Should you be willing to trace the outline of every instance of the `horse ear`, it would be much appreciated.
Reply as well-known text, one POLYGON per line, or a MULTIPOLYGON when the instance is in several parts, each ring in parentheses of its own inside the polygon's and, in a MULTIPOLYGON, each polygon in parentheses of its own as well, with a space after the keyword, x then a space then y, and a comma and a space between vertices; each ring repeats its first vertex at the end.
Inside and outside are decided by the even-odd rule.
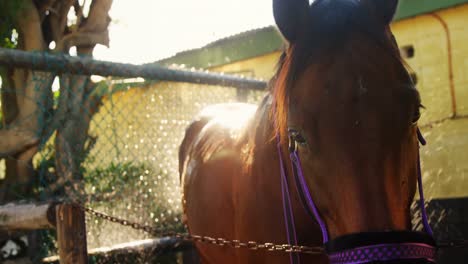
POLYGON ((273 12, 276 23, 280 31, 285 38, 290 42, 295 41, 299 32, 305 21, 307 17, 309 6, 308 0, 273 0, 273 12))
POLYGON ((369 0, 366 2, 370 3, 369 2, 373 4, 375 7, 376 12, 377 10, 377 15, 382 18, 385 24, 389 24, 392 20, 396 12, 399 1, 397 0, 369 0))

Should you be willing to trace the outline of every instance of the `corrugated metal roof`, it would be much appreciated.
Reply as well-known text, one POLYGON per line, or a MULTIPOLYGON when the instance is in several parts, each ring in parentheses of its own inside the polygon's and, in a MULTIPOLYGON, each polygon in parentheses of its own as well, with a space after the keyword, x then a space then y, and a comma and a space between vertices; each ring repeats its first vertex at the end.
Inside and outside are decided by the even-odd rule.
POLYGON ((203 68, 208 68, 222 65, 247 58, 257 56, 275 51, 280 50, 284 44, 283 40, 281 36, 274 26, 270 26, 262 28, 254 29, 227 37, 218 40, 200 48, 184 51, 176 54, 176 55, 169 58, 158 61, 158 63, 165 65, 178 64, 183 64, 188 67, 203 68))
POLYGON ((396 21, 404 19, 426 13, 432 12, 438 10, 443 9, 462 4, 468 3, 468 0, 400 0, 400 2, 397 13, 394 19, 396 21))

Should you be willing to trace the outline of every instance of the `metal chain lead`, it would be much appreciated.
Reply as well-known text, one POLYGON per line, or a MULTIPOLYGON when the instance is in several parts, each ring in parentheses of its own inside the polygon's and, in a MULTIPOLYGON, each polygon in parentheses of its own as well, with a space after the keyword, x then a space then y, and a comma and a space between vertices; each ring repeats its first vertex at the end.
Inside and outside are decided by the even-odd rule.
MULTIPOLYGON (((85 206, 82 204, 77 204, 78 207, 85 212, 89 213, 94 216, 102 219, 138 230, 154 235, 177 238, 182 240, 196 242, 206 243, 221 246, 227 246, 233 248, 244 248, 252 250, 262 250, 282 252, 290 253, 291 252, 306 254, 325 254, 323 247, 313 247, 285 244, 263 243, 252 241, 244 242, 246 241, 232 240, 221 238, 215 238, 207 236, 193 235, 186 233, 170 232, 164 231, 155 227, 138 223, 117 217, 108 215, 85 206)), ((468 240, 460 239, 462 240, 444 241, 437 242, 437 248, 468 248, 468 240)))
POLYGON ((78 204, 78 207, 85 212, 89 213, 94 216, 111 222, 126 226, 155 235, 166 237, 172 237, 188 241, 206 243, 221 246, 227 246, 233 248, 243 248, 251 250, 262 250, 291 253, 290 252, 306 254, 323 254, 325 250, 321 247, 313 247, 285 244, 263 243, 252 241, 244 242, 246 241, 232 240, 221 238, 215 238, 207 236, 193 235, 186 233, 170 232, 166 232, 153 226, 145 225, 99 212, 82 204, 78 204))

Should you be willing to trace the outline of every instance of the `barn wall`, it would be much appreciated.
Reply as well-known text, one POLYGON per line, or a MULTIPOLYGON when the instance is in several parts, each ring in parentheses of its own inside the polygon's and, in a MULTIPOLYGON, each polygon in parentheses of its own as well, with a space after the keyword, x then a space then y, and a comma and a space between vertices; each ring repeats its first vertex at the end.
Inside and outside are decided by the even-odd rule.
MULTIPOLYGON (((456 112, 458 116, 468 115, 468 28, 466 24, 468 13, 468 4, 435 12, 434 14, 426 14, 396 22, 391 26, 402 50, 413 49, 414 56, 405 58, 407 62, 416 74, 418 82, 417 87, 421 94, 423 104, 425 108, 422 113, 421 125, 446 119, 456 112), (447 34, 443 24, 436 16, 440 17, 446 24, 450 38, 453 72, 454 96, 456 103, 456 111, 454 111, 451 92, 449 52, 447 34)), ((442 122, 422 129, 429 143, 426 147, 422 147, 422 155, 425 187, 428 196, 434 198, 461 197, 468 196, 468 119, 459 119, 442 122)))

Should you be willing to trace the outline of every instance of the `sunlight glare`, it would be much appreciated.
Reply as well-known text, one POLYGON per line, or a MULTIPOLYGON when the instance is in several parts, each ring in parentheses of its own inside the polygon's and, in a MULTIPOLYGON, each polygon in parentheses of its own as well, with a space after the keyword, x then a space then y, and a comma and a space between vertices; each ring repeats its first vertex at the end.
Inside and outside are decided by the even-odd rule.
MULTIPOLYGON (((219 104, 211 105, 202 110, 200 116, 213 118, 216 123, 233 130, 234 133, 243 128, 244 128, 247 123, 253 116, 257 109, 257 105, 248 104, 244 103, 230 103, 228 104, 219 104)), ((237 135, 234 134, 230 136, 236 137, 237 135)))
POLYGON ((245 31, 274 24, 271 7, 271 0, 259 0, 255 1, 243 0, 234 1, 220 0, 174 1, 148 0, 135 0, 133 1, 114 1, 110 14, 112 21, 110 28, 110 48, 98 45, 95 50, 95 57, 102 60, 118 61, 134 63, 144 63, 153 62, 173 55, 178 52, 203 46, 215 40, 245 31))
POLYGON ((60 82, 58 77, 55 77, 53 82, 52 85, 52 91, 55 92, 59 91, 60 87, 60 82))

